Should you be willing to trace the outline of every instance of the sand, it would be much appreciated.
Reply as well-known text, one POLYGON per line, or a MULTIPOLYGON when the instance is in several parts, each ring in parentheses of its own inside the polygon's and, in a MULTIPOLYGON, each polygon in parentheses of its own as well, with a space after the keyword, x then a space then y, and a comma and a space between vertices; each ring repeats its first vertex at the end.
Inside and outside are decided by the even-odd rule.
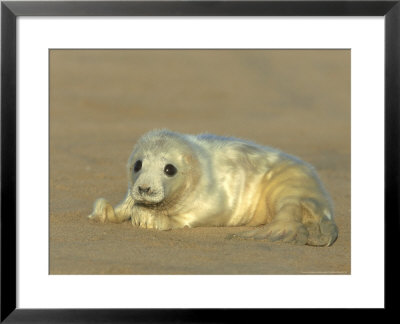
POLYGON ((350 274, 351 265, 350 204, 350 50, 344 50, 62 50, 52 50, 50 54, 50 256, 50 274, 333 274, 337 275, 350 274), (339 229, 339 237, 332 247, 297 246, 256 241, 228 240, 227 235, 248 229, 244 227, 193 228, 164 231, 134 228, 129 222, 121 224, 91 224, 87 219, 96 198, 105 197, 114 205, 124 198, 127 187, 125 166, 133 145, 140 135, 154 128, 165 128, 186 133, 198 133, 205 132, 246 138, 293 154, 314 165, 334 201, 336 222, 339 229))

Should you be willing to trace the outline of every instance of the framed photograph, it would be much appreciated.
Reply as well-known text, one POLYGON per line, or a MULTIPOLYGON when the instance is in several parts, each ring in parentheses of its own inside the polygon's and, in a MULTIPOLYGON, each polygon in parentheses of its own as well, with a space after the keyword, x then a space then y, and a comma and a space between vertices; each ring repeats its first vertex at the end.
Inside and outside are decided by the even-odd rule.
POLYGON ((398 282, 389 252, 399 234, 398 208, 400 7, 399 1, 214 1, 54 1, 38 2, 4 1, 1 5, 1 85, 2 190, 1 205, 1 322, 166 322, 233 321, 239 309, 249 317, 275 308, 357 308, 394 309, 390 293, 398 282), (253 190, 255 184, 270 189, 253 190))

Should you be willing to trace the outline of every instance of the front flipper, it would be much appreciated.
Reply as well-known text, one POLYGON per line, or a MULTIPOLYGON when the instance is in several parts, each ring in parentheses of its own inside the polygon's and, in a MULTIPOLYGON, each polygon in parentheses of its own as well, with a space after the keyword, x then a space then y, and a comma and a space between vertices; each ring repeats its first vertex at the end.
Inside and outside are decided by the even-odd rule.
POLYGON ((97 199, 94 204, 93 211, 88 217, 90 221, 105 223, 107 222, 120 223, 124 221, 129 219, 131 214, 131 210, 133 203, 130 198, 127 197, 124 202, 123 202, 114 208, 112 206, 106 199, 102 198, 97 199))
POLYGON ((92 213, 88 216, 89 220, 97 222, 105 223, 106 221, 115 219, 115 213, 113 207, 108 203, 106 199, 102 198, 100 198, 96 200, 94 204, 92 213))

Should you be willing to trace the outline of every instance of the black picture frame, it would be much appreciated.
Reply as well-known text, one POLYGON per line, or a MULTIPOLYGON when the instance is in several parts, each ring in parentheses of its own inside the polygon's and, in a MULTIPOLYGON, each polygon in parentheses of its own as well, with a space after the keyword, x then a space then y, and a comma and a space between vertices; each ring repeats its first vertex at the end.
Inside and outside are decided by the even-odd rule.
POLYGON ((173 322, 177 323, 222 322, 236 322, 243 314, 249 319, 264 318, 266 310, 189 309, 16 309, 16 237, 16 109, 16 43, 17 39, 16 20, 18 16, 384 16, 385 24, 385 179, 385 310, 393 310, 397 308, 396 295, 399 280, 397 268, 391 264, 393 258, 397 260, 398 251, 390 252, 391 247, 397 246, 400 231, 399 202, 399 148, 400 69, 400 0, 389 1, 261 1, 94 1, 7 1, 1 2, 1 322, 10 323, 88 323, 173 322))

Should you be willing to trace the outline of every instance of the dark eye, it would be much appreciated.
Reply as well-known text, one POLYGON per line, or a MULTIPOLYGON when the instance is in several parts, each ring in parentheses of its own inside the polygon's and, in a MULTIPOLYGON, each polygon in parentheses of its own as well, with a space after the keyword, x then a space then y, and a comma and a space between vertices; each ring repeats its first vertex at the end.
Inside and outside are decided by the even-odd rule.
POLYGON ((139 160, 135 162, 134 167, 134 172, 136 172, 140 171, 140 170, 142 167, 142 162, 143 161, 139 160))
POLYGON ((177 171, 176 167, 171 164, 167 164, 164 168, 164 173, 169 176, 174 176, 177 172, 177 171))

